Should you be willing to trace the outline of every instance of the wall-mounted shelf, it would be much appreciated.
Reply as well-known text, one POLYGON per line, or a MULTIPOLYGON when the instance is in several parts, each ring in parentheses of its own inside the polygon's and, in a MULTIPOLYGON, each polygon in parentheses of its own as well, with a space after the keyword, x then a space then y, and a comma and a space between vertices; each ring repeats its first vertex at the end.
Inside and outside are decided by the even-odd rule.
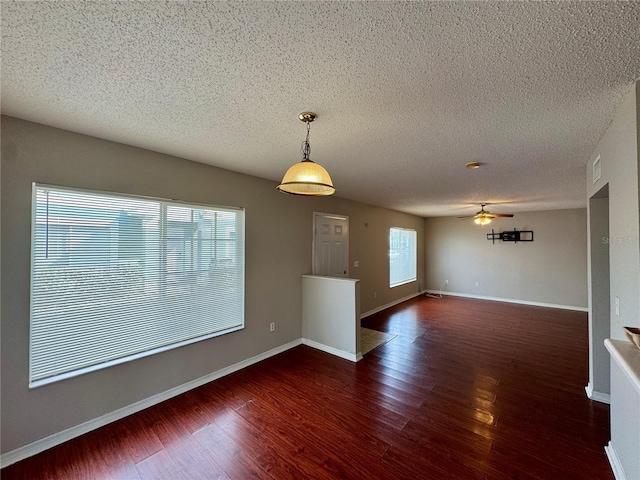
POLYGON ((515 229, 512 231, 506 231, 498 233, 492 229, 491 233, 487 235, 487 239, 492 241, 494 245, 496 240, 500 240, 506 242, 533 242, 533 231, 518 231, 515 229))

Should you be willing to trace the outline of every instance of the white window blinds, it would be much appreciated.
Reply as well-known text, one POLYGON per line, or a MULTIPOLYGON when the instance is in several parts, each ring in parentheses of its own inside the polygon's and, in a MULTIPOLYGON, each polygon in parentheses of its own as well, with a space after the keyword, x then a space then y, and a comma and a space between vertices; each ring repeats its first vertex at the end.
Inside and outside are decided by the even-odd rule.
POLYGON ((186 205, 168 201, 34 185, 32 225, 30 366, 30 386, 36 386, 241 329, 244 325, 244 213, 242 209, 186 205))
POLYGON ((416 230, 397 228, 390 228, 389 245, 389 254, 390 288, 417 280, 416 279, 417 265, 417 234, 416 230))

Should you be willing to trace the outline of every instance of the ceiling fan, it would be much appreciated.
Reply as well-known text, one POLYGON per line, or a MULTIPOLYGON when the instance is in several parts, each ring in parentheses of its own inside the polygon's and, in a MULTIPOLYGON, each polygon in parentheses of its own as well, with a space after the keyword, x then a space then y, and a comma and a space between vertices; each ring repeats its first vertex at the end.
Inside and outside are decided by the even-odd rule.
POLYGON ((493 218, 500 217, 513 217, 513 214, 496 214, 485 210, 484 208, 487 204, 481 204, 481 210, 474 215, 462 217, 457 218, 464 219, 468 219, 473 218, 475 223, 483 226, 490 223, 493 218))

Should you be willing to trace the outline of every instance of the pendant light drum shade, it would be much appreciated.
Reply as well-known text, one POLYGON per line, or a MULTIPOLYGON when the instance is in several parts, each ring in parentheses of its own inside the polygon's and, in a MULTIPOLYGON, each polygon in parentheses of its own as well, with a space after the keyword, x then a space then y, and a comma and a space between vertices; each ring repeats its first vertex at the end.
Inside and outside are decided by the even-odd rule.
POLYGON ((310 122, 315 120, 316 114, 309 112, 304 112, 299 115, 299 119, 307 124, 307 135, 302 147, 303 157, 302 161, 295 164, 287 170, 280 185, 275 188, 282 192, 296 195, 313 196, 324 196, 331 195, 336 192, 332 181, 326 169, 310 160, 310 146, 309 142, 310 122))

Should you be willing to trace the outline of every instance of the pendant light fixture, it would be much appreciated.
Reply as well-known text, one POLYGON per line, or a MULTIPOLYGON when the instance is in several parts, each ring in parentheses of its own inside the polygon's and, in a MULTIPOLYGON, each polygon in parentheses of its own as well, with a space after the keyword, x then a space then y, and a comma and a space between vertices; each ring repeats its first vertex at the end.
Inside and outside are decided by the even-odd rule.
POLYGON ((335 191, 332 181, 327 171, 320 165, 310 160, 310 146, 309 141, 310 123, 314 121, 317 117, 316 113, 308 112, 304 112, 299 114, 298 118, 307 124, 307 131, 306 138, 302 145, 303 158, 301 162, 297 163, 288 169, 283 178, 281 184, 276 187, 280 192, 298 195, 311 196, 321 196, 332 195, 335 191))

